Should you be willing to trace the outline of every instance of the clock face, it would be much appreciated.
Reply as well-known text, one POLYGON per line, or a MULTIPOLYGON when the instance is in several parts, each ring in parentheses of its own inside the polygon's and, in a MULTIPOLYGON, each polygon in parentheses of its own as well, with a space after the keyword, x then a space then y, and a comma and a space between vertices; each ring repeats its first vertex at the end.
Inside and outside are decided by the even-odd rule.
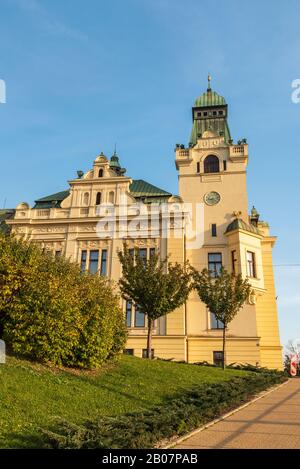
POLYGON ((220 200, 221 199, 220 194, 214 191, 213 191, 206 194, 205 193, 204 200, 207 205, 216 205, 220 200))

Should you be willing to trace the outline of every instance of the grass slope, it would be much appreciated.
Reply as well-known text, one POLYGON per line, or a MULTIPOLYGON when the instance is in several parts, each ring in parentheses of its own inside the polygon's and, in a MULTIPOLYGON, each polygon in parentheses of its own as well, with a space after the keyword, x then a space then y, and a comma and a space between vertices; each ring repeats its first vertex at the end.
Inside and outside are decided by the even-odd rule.
POLYGON ((81 423, 87 419, 105 415, 118 415, 128 412, 149 409, 158 404, 163 403, 166 398, 171 396, 177 392, 204 383, 214 383, 228 380, 234 376, 246 375, 246 371, 224 370, 214 368, 159 361, 149 361, 127 356, 123 356, 117 364, 107 365, 101 370, 94 373, 65 371, 51 368, 12 357, 8 357, 6 364, 0 364, 0 448, 40 447, 41 443, 39 427, 46 428, 51 428, 55 421, 55 417, 61 417, 75 423, 81 423))

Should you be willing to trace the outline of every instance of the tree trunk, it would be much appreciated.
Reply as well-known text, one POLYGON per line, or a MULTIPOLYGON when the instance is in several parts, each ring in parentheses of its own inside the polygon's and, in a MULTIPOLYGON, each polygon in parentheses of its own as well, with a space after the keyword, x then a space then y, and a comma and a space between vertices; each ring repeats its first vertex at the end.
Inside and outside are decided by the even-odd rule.
POLYGON ((223 370, 225 370, 226 364, 226 326, 224 323, 223 334, 223 361, 222 366, 223 364, 223 370))
POLYGON ((152 324, 153 326, 152 318, 151 320, 148 316, 148 327, 147 344, 147 358, 150 359, 152 358, 152 354, 151 352, 152 346, 152 324))

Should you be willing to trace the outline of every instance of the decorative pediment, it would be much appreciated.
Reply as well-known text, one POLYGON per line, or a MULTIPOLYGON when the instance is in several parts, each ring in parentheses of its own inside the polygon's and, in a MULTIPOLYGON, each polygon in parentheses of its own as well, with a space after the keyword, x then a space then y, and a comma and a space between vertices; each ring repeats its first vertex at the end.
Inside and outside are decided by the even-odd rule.
POLYGON ((215 137, 219 138, 219 135, 215 132, 211 130, 207 130, 203 132, 202 136, 203 140, 205 138, 215 138, 215 137))

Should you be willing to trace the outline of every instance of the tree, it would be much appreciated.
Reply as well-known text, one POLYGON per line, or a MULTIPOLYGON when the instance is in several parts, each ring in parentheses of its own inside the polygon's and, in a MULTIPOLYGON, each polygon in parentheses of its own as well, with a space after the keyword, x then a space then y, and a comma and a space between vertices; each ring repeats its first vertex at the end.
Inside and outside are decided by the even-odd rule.
POLYGON ((244 281, 241 275, 236 275, 227 272, 226 269, 222 268, 219 275, 214 277, 209 270, 205 269, 200 272, 193 269, 193 286, 196 290, 201 300, 215 316, 217 320, 223 322, 223 369, 225 369, 226 360, 225 356, 226 350, 226 334, 228 325, 233 319, 244 304, 248 298, 251 292, 251 286, 246 278, 244 281))
POLYGON ((167 262, 167 259, 161 260, 159 254, 155 253, 149 259, 145 259, 139 256, 138 248, 134 250, 134 255, 124 243, 123 250, 118 253, 119 259, 122 266, 122 277, 119 281, 120 290, 124 299, 132 302, 139 307, 139 310, 147 316, 148 333, 147 336, 147 357, 151 359, 152 331, 154 321, 181 306, 186 300, 191 289, 191 278, 187 264, 182 266, 177 263, 173 264, 167 262))
POLYGON ((119 297, 114 291, 110 282, 102 276, 81 273, 78 265, 63 257, 56 257, 49 253, 44 252, 36 245, 12 236, 0 236, 0 338, 4 338, 10 348, 13 352, 35 360, 61 365, 85 368, 95 368, 101 366, 104 361, 121 354, 126 342, 126 332, 119 297))

